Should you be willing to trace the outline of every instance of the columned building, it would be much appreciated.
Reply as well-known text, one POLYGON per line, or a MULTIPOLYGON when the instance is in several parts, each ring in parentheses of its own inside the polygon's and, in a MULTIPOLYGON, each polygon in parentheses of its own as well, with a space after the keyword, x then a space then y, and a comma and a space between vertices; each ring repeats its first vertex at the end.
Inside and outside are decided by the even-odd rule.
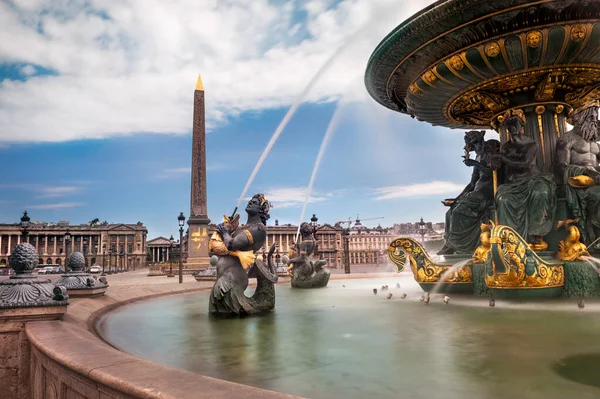
POLYGON ((85 255, 87 266, 107 264, 111 264, 124 269, 146 267, 146 242, 147 230, 143 223, 131 224, 110 224, 106 223, 90 225, 91 224, 71 225, 67 222, 52 223, 40 222, 31 222, 27 228, 27 234, 23 236, 23 230, 19 224, 0 224, 0 267, 5 267, 8 263, 8 258, 16 246, 22 242, 28 242, 38 249, 40 264, 64 265, 66 255, 76 251, 81 252, 85 255), (68 231, 71 238, 69 242, 65 240, 65 235, 68 231))
POLYGON ((161 263, 178 262, 177 254, 179 253, 179 241, 171 240, 161 236, 152 239, 147 242, 147 246, 148 260, 149 263, 161 263))

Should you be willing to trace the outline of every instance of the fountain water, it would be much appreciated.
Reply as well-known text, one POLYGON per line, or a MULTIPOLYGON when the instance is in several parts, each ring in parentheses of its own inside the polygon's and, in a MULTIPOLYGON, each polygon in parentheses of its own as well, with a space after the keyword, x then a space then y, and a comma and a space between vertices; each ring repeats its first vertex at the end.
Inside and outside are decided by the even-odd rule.
POLYGON ((439 280, 435 285, 433 290, 432 290, 430 295, 432 296, 438 293, 442 286, 450 275, 455 272, 456 272, 473 260, 469 259, 463 261, 462 261, 455 264, 442 273, 439 280))
POLYGON ((600 272, 599 268, 600 264, 600 259, 594 257, 588 256, 581 256, 581 258, 585 260, 587 264, 589 264, 600 276, 600 272))
POLYGON ((310 197, 319 167, 330 140, 338 124, 340 115, 341 108, 340 103, 338 103, 327 128, 326 132, 320 147, 313 169, 312 173, 306 193, 302 209, 295 240, 297 243, 300 232, 300 226, 303 222, 308 201, 310 197))

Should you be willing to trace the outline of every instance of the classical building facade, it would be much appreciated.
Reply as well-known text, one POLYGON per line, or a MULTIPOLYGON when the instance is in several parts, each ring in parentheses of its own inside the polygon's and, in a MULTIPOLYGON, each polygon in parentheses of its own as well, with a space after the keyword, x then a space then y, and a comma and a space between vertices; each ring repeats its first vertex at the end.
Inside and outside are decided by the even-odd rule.
POLYGON ((383 265, 387 263, 387 249, 390 242, 397 237, 392 228, 384 228, 380 225, 376 228, 370 229, 365 226, 357 219, 353 227, 350 228, 348 237, 349 243, 350 265, 383 265))
POLYGON ((23 236, 23 230, 19 224, 0 224, 0 267, 5 267, 8 263, 8 258, 15 247, 22 242, 28 242, 38 249, 40 265, 45 264, 64 265, 66 255, 76 251, 84 253, 88 266, 97 265, 111 265, 121 268, 137 268, 146 266, 146 244, 147 230, 143 223, 131 224, 94 224, 70 225, 69 222, 50 223, 42 222, 31 222, 27 229, 27 234, 23 236), (70 241, 65 241, 65 235, 68 231, 71 237, 70 241))
MULTIPOLYGON (((357 219, 354 225, 349 231, 348 240, 351 265, 382 265, 387 263, 387 246, 397 236, 392 228, 367 228, 357 219)), ((344 268, 344 251, 345 229, 339 224, 334 225, 324 224, 318 226, 316 231, 317 247, 318 256, 328 261, 328 267, 340 269, 344 268)), ((267 253, 273 243, 279 244, 274 256, 275 263, 281 263, 283 257, 293 246, 297 234, 298 226, 290 224, 280 224, 276 220, 274 225, 267 226, 267 239, 263 248, 259 252, 267 253)), ((169 251, 170 244, 168 239, 160 236, 147 242, 152 261, 156 263, 168 263, 170 258, 169 251)), ((187 236, 184 236, 183 242, 184 252, 184 261, 187 248, 187 236)), ((212 223, 209 227, 209 236, 213 234, 216 226, 212 223)), ((175 240, 173 244, 173 251, 178 251, 178 244, 175 240)))
POLYGON ((147 241, 148 263, 162 263, 177 262, 178 260, 177 254, 179 253, 179 244, 178 240, 173 240, 161 236, 147 241))

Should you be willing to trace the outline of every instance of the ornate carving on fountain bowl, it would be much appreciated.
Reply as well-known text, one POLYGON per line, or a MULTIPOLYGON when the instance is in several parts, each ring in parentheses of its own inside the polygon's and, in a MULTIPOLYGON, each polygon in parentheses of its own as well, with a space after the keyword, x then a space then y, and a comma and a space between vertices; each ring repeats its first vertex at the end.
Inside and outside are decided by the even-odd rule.
POLYGON ((39 279, 31 274, 32 270, 38 266, 38 262, 39 256, 35 247, 27 243, 18 244, 9 257, 9 266, 17 273, 8 280, 0 281, 0 309, 42 307, 61 306, 65 306, 69 304, 69 297, 65 292, 64 287, 54 284, 48 279, 39 279))
POLYGON ((544 260, 535 253, 524 239, 513 229, 507 226, 496 226, 492 231, 490 239, 491 243, 490 258, 487 263, 486 284, 487 288, 504 289, 527 289, 560 288, 564 286, 564 264, 560 262, 549 262, 544 260))
POLYGON ((90 274, 84 271, 85 265, 85 256, 80 252, 74 252, 69 255, 69 257, 67 265, 72 271, 67 274, 61 275, 63 276, 55 283, 66 288, 70 295, 82 297, 96 297, 104 294, 108 286, 106 279, 103 277, 97 280, 90 274))
MULTIPOLYGON (((399 272, 403 270, 406 264, 407 256, 410 261, 410 266, 416 281, 420 284, 433 284, 438 282, 443 273, 453 266, 450 264, 441 264, 434 262, 420 243, 413 239, 409 238, 400 237, 391 242, 388 247, 388 255, 390 259, 396 266, 399 272)), ((458 284, 473 284, 471 262, 458 269, 445 278, 445 284, 451 285, 458 284)))

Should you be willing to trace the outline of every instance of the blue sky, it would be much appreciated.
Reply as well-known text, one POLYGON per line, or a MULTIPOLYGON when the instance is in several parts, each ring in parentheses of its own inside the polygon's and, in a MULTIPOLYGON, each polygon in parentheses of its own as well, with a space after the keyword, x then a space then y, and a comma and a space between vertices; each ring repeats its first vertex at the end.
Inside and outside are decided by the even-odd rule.
POLYGON ((317 82, 274 147, 248 193, 265 192, 273 203, 271 222, 298 223, 305 191, 321 141, 333 112, 341 100, 340 121, 321 164, 305 219, 315 212, 321 221, 331 223, 353 217, 386 217, 369 225, 414 221, 421 217, 442 222, 445 210, 439 201, 457 194, 469 179, 470 170, 461 163, 463 132, 434 127, 382 108, 367 96, 362 80, 366 60, 379 40, 401 20, 429 2, 410 1, 388 23, 370 24, 367 16, 387 15, 392 1, 346 0, 342 1, 234 2, 227 8, 209 0, 194 3, 176 2, 166 10, 160 2, 111 4, 100 1, 70 2, 68 6, 38 1, 0 4, 0 34, 6 38, 0 45, 0 222, 16 222, 26 208, 33 220, 85 222, 97 217, 110 222, 145 222, 152 236, 176 234, 179 211, 189 215, 189 201, 193 92, 197 75, 202 72, 207 101, 208 216, 216 222, 231 212, 266 143, 296 97, 328 57, 343 43, 344 33, 367 27, 361 40, 351 44, 317 82), (208 28, 198 28, 192 19, 208 21, 208 28), (229 21, 225 28, 218 21, 229 21))

